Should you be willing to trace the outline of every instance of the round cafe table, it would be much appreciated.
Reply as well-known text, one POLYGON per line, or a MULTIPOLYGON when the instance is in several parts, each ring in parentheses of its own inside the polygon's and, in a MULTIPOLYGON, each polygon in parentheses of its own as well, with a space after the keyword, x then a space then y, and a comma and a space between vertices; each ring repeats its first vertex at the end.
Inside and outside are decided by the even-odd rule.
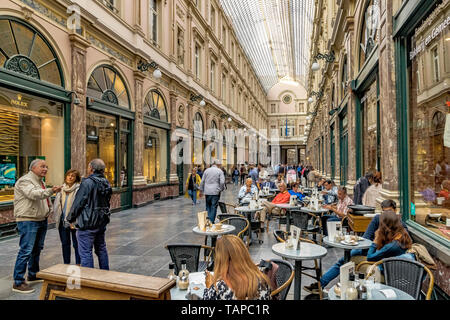
MULTIPOLYGON (((302 207, 300 210, 300 211, 313 214, 319 219, 319 222, 320 234, 323 235, 323 229, 321 217, 324 214, 328 213, 329 210, 324 208, 320 207, 316 211, 314 208, 306 207, 302 207)), ((316 241, 316 238, 314 234, 314 238, 316 241)))
POLYGON ((205 237, 205 243, 208 236, 211 237, 211 247, 215 247, 216 242, 217 238, 219 235, 223 235, 231 233, 235 230, 235 227, 231 225, 223 224, 221 230, 217 231, 218 230, 211 230, 210 228, 206 228, 206 231, 201 230, 198 226, 196 226, 192 229, 195 234, 204 235, 205 237))
POLYGON ((350 261, 350 256, 351 250, 356 249, 368 249, 372 245, 372 241, 364 238, 358 237, 358 244, 356 245, 347 245, 340 242, 333 242, 335 241, 328 238, 330 237, 327 236, 323 238, 323 242, 328 245, 334 247, 344 249, 344 263, 346 263, 350 261))
POLYGON ((186 290, 180 290, 177 285, 170 290, 171 300, 185 300, 189 299, 188 294, 189 293, 198 297, 193 297, 199 299, 203 298, 204 290, 206 288, 205 281, 205 272, 194 272, 189 274, 189 288, 186 290))
POLYGON ((237 207, 233 209, 236 211, 245 214, 246 217, 249 222, 249 231, 248 229, 249 236, 248 234, 249 240, 249 246, 252 242, 252 235, 251 228, 252 214, 262 210, 264 209, 261 207, 259 207, 252 209, 248 206, 240 206, 242 207, 237 207))
POLYGON ((289 232, 290 230, 290 221, 291 215, 290 211, 293 209, 298 209, 303 207, 300 205, 296 205, 292 206, 288 203, 283 203, 281 204, 275 204, 276 207, 287 210, 286 211, 286 231, 289 232))
POLYGON ((327 254, 327 249, 323 247, 318 245, 305 242, 300 242, 300 250, 289 249, 285 248, 285 243, 277 243, 272 246, 272 252, 275 254, 284 258, 295 260, 294 296, 294 300, 301 300, 301 283, 302 261, 307 260, 311 260, 320 259, 327 254))
MULTIPOLYGON (((379 283, 375 283, 373 288, 370 289, 371 293, 371 294, 368 295, 368 299, 366 300, 414 300, 414 298, 410 295, 405 292, 393 287, 389 286, 379 283), (379 290, 384 290, 386 289, 391 289, 395 292, 396 296, 397 297, 389 299, 379 290)), ((340 296, 337 296, 334 290, 335 286, 335 285, 329 289, 328 296, 329 300, 341 300, 340 296)))

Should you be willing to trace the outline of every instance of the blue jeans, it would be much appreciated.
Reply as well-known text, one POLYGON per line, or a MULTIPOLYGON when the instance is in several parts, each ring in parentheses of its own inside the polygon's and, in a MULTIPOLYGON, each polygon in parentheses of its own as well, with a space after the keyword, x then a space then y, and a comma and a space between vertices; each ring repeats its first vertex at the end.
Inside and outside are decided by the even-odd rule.
POLYGON ((205 195, 206 205, 206 210, 208 213, 208 219, 213 223, 214 223, 216 216, 218 204, 219 198, 220 200, 220 195, 205 195))
MULTIPOLYGON (((322 275, 320 281, 322 288, 326 287, 328 284, 330 282, 338 276, 340 275, 340 268, 344 263, 344 257, 343 257, 338 260, 338 262, 333 265, 326 273, 322 275)), ((350 252, 351 257, 356 256, 362 255, 362 250, 360 249, 355 249, 350 252)))
POLYGON ((13 276, 15 285, 18 286, 25 282, 24 276, 28 265, 28 277, 32 278, 36 277, 36 273, 39 272, 39 265, 40 253, 44 247, 44 243, 47 230, 47 220, 41 221, 27 221, 17 222, 18 232, 19 230, 20 240, 19 244, 20 248, 17 257, 14 269, 14 274, 13 276))
POLYGON ((234 176, 233 179, 234 184, 237 185, 238 185, 239 176, 234 176))
POLYGON ((98 259, 100 269, 109 270, 109 263, 108 256, 105 239, 105 235, 106 227, 90 230, 77 230, 76 237, 77 235, 79 253, 81 260, 81 267, 87 267, 94 268, 94 264, 92 250, 93 246, 98 259))
POLYGON ((324 236, 328 236, 327 225, 327 221, 341 221, 341 219, 335 215, 326 214, 321 217, 322 221, 322 225, 323 231, 324 236))
POLYGON ((80 264, 81 262, 78 250, 78 243, 76 235, 76 230, 74 229, 66 228, 63 226, 63 222, 61 221, 58 229, 62 247, 63 260, 64 264, 70 264, 71 256, 71 241, 75 252, 75 256, 76 264, 80 264))
POLYGON ((188 190, 188 193, 192 200, 195 205, 198 202, 196 201, 197 195, 197 191, 192 190, 188 190))

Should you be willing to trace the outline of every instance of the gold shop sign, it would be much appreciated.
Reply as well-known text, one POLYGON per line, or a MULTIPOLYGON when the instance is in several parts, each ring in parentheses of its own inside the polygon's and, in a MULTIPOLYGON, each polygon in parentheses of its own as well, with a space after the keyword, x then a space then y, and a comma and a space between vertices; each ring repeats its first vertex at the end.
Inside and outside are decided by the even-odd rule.
POLYGON ((28 107, 28 102, 22 101, 22 97, 19 93, 19 95, 17 95, 17 100, 13 99, 10 100, 10 103, 13 105, 21 107, 28 107))

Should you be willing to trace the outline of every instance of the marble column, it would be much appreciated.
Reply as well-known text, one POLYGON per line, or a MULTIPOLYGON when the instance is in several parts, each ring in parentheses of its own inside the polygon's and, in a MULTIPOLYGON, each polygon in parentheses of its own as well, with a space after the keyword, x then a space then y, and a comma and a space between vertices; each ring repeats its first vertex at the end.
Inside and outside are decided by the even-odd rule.
POLYGON ((393 1, 381 1, 380 6, 381 19, 380 22, 380 53, 379 62, 380 96, 379 95, 380 107, 380 118, 381 128, 380 132, 381 162, 382 184, 383 188, 377 201, 377 208, 382 209, 379 205, 384 199, 390 199, 395 200, 399 205, 399 183, 397 153, 398 155, 396 109, 392 106, 392 101, 396 101, 395 64, 395 44, 391 37, 393 26, 391 17, 393 13, 393 1))
POLYGON ((75 105, 72 101, 71 108, 71 168, 78 170, 83 176, 87 176, 86 151, 86 90, 87 86, 86 63, 86 51, 90 44, 82 37, 75 33, 70 33, 69 38, 71 45, 72 75, 71 73, 72 89, 76 94, 77 97, 80 101, 80 105, 75 105))
POLYGON ((147 183, 146 179, 143 174, 143 163, 144 141, 145 137, 144 136, 143 113, 143 103, 144 99, 143 92, 143 82, 145 78, 145 74, 140 71, 135 71, 134 74, 135 98, 134 96, 135 106, 134 136, 134 170, 133 185, 146 185, 147 183))
MULTIPOLYGON (((177 110, 176 106, 177 102, 177 96, 175 92, 174 91, 170 91, 170 113, 171 127, 170 131, 171 133, 175 132, 176 128, 177 110)), ((170 161, 170 175, 169 180, 171 184, 178 184, 179 182, 178 176, 177 173, 177 166, 175 162, 171 160, 170 161)), ((168 150, 168 155, 170 158, 171 152, 174 148, 176 148, 177 141, 174 141, 170 140, 170 150, 168 150)))

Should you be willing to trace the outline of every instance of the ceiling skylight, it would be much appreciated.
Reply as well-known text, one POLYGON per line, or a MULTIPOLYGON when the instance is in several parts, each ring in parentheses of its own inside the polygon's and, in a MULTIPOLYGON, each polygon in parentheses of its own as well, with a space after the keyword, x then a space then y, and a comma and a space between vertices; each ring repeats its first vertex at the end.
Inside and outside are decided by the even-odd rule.
POLYGON ((249 59, 266 92, 283 78, 290 78, 306 86, 306 82, 309 63, 309 53, 314 11, 314 0, 220 0, 222 7, 231 20, 237 37, 249 59))

